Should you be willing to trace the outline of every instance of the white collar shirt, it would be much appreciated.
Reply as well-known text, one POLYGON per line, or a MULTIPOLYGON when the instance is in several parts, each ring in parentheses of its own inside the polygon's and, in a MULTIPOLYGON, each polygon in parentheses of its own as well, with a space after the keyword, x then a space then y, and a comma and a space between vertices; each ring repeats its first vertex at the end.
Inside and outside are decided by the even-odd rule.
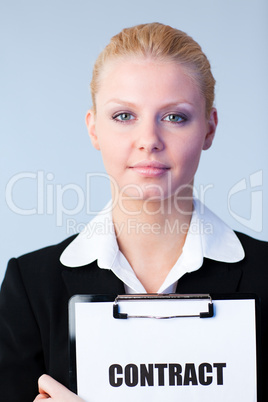
MULTIPOLYGON (((239 240, 233 230, 203 204, 198 199, 194 199, 194 206, 190 225, 181 254, 164 281, 156 293, 174 293, 179 279, 186 273, 196 271, 202 266, 204 257, 217 261, 232 263, 242 260, 245 256, 243 248, 239 240)), ((110 269, 124 284, 126 293, 130 294, 147 292, 135 274, 128 261, 119 249, 115 234, 111 210, 111 201, 97 216, 86 225, 84 229, 67 247, 63 252, 60 258, 61 263, 66 266, 75 268, 89 264, 97 260, 98 267, 101 269, 110 269)), ((168 230, 172 230, 171 226, 168 230)))

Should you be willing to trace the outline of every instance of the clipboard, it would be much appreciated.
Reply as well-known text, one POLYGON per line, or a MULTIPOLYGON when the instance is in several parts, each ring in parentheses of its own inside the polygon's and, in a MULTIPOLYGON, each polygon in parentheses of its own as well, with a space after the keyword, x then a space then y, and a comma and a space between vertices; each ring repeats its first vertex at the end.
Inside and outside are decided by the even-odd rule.
POLYGON ((252 402, 261 401, 260 388, 258 379, 259 349, 259 303, 256 295, 246 294, 202 295, 160 294, 141 294, 137 295, 77 295, 72 297, 69 304, 70 385, 73 391, 86 401, 93 402, 109 400, 109 402, 134 402, 163 401, 174 402, 180 400, 184 402, 252 402))

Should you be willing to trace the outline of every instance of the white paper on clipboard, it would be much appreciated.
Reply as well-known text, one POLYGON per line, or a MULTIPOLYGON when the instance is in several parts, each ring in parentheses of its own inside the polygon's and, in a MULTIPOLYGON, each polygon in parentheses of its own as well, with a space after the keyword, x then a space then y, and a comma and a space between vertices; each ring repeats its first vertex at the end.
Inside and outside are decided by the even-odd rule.
POLYGON ((88 296, 75 296, 72 300, 73 321, 71 338, 75 353, 73 361, 78 395, 88 402, 98 402, 102 401, 117 402, 126 401, 131 402, 166 401, 171 402, 180 400, 184 402, 238 402, 257 402, 256 320, 255 315, 255 298, 213 300, 214 315, 210 318, 198 318, 199 312, 207 310, 207 300, 198 300, 189 298, 180 300, 173 299, 137 300, 120 300, 120 312, 127 312, 129 319, 115 319, 113 315, 114 301, 89 301, 88 296), (153 315, 159 317, 177 315, 187 315, 182 317, 168 319, 144 318, 144 315, 153 315), (130 315, 141 315, 143 318, 131 318, 130 315))

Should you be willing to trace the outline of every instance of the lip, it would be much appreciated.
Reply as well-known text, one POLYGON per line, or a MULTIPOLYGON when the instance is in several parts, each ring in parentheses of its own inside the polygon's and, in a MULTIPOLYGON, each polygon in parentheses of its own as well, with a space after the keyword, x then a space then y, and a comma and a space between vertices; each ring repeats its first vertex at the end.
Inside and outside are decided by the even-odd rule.
POLYGON ((142 176, 149 177, 158 177, 164 175, 170 168, 169 166, 161 162, 155 160, 149 161, 151 160, 144 160, 134 164, 129 167, 131 169, 137 173, 142 176))

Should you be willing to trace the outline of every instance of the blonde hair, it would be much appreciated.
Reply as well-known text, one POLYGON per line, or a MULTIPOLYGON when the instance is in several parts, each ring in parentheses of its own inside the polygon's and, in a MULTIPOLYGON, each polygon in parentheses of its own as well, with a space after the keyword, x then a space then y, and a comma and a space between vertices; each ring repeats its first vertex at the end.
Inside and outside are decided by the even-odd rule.
POLYGON ((91 84, 91 89, 93 108, 96 111, 96 94, 99 88, 101 79, 101 74, 106 63, 119 58, 134 57, 146 57, 154 59, 161 62, 172 61, 180 64, 188 75, 195 79, 206 102, 206 114, 209 115, 214 103, 214 96, 215 80, 212 74, 210 64, 200 45, 184 32, 166 25, 159 23, 147 23, 124 29, 118 34, 112 37, 109 43, 100 54, 97 59, 94 66, 91 84))

